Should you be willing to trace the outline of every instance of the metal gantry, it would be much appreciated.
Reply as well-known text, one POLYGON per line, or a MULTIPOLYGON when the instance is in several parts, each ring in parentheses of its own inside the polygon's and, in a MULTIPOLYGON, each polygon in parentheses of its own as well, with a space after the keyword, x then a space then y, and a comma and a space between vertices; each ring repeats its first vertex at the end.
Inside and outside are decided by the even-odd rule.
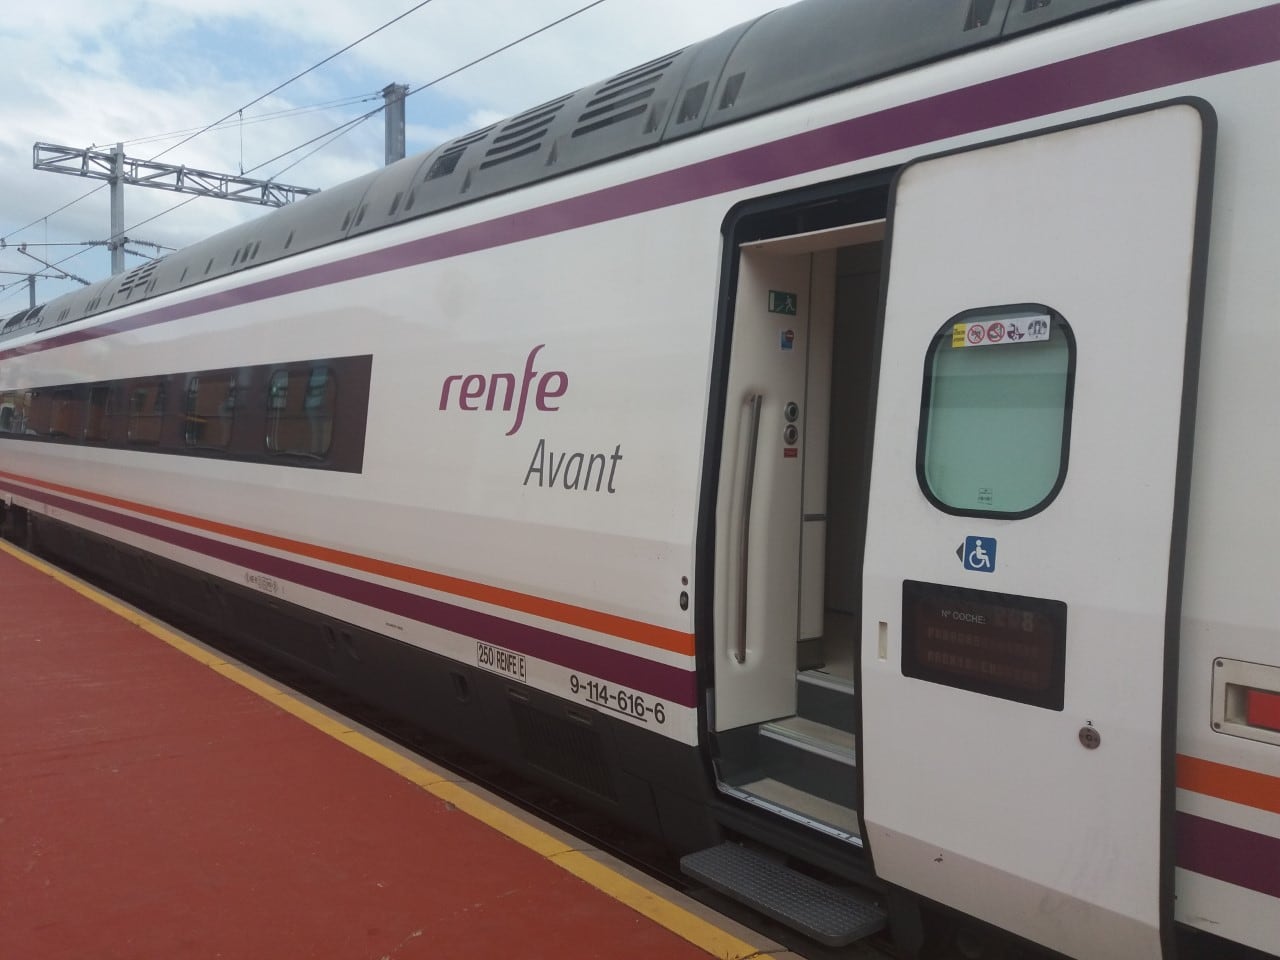
MULTIPOLYGON (((112 274, 123 273, 125 246, 129 240, 124 235, 123 191, 125 185, 150 187, 175 192, 275 207, 279 207, 316 193, 318 189, 285 184, 268 180, 125 156, 122 142, 109 149, 80 148, 37 141, 33 146, 33 169, 108 181, 111 187, 110 239, 105 243, 111 253, 112 274)), ((405 155, 404 100, 410 88, 406 85, 392 83, 383 88, 385 131, 385 163, 391 164, 405 155)))
POLYGON ((33 147, 33 168, 74 175, 209 197, 279 207, 320 191, 314 188, 282 184, 278 182, 124 156, 121 143, 111 149, 79 148, 37 141, 33 147))
POLYGON ((123 185, 143 186, 194 195, 278 207, 315 193, 318 189, 290 185, 233 174, 220 173, 186 166, 127 157, 120 142, 113 149, 79 148, 37 141, 33 147, 33 169, 106 180, 111 184, 111 235, 107 245, 111 252, 112 274, 124 271, 124 247, 129 238, 124 237, 123 185))

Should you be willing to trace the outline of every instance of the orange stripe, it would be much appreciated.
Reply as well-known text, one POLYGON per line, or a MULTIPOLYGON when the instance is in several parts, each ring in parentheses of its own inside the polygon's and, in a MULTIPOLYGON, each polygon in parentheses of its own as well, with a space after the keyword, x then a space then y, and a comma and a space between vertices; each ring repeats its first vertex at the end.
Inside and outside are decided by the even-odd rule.
POLYGON ((692 634, 540 597, 290 539, 57 484, 0 471, 1 477, 223 536, 241 540, 409 584, 427 588, 611 635, 675 653, 692 656, 694 652, 694 638, 692 634))
POLYGON ((1176 767, 1176 787, 1274 813, 1280 813, 1280 777, 1269 775, 1179 754, 1176 767))

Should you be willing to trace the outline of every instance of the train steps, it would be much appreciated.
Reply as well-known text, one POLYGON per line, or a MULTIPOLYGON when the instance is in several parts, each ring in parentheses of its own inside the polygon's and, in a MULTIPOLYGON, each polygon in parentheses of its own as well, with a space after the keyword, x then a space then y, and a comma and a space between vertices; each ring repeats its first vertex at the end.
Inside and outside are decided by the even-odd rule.
POLYGON ((797 871, 754 850, 736 843, 727 842, 680 858, 680 867, 685 874, 713 889, 829 947, 843 947, 877 933, 887 925, 887 911, 868 894, 855 888, 839 888, 797 871))

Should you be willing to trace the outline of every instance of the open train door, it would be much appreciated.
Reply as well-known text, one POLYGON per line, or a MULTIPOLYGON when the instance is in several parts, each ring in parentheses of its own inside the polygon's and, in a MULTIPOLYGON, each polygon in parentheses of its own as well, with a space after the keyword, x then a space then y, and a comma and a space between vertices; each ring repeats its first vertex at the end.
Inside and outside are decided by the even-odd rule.
POLYGON ((1173 762, 1178 628, 1214 134, 1213 111, 1201 102, 1179 101, 914 162, 899 173, 892 200, 864 578, 861 666, 865 837, 881 878, 1073 957, 1125 960, 1171 955, 1173 762))

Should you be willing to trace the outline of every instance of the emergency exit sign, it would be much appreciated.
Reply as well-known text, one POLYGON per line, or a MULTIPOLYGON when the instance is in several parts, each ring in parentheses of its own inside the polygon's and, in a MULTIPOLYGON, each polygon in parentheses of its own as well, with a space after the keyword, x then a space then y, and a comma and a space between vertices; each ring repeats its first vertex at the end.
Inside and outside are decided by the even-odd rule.
POLYGON ((775 314, 796 315, 797 311, 797 294, 789 292, 770 290, 768 294, 768 311, 775 314))

